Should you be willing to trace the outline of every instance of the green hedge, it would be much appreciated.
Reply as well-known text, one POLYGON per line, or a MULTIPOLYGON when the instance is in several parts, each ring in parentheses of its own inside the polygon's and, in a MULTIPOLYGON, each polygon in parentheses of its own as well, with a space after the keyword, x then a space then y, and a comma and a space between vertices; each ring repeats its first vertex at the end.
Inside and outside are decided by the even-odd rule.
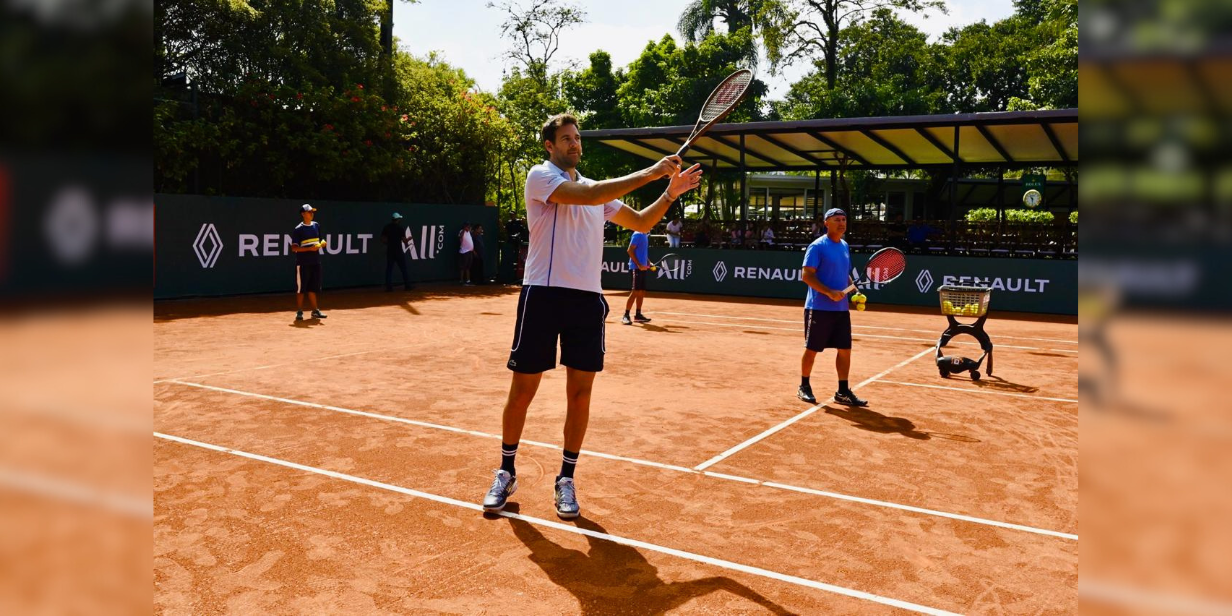
MULTIPOLYGON (((1054 222, 1054 216, 1051 212, 1045 211, 1014 209, 1006 209, 1005 214, 1006 221, 1012 223, 1029 223, 1050 224, 1054 222)), ((970 222, 997 222, 997 210, 992 208, 979 208, 968 211, 965 219, 970 222)))

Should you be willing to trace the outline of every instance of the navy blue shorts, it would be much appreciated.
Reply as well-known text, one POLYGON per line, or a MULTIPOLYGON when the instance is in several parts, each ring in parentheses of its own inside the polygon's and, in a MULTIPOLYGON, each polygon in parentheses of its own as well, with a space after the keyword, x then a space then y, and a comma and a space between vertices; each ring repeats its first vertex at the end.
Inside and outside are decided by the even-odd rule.
POLYGON ((322 288, 321 264, 304 264, 296 266, 296 294, 311 293, 320 293, 322 288))
POLYGON ((529 374, 539 373, 556 368, 556 352, 559 340, 560 363, 567 367, 590 372, 602 372, 605 349, 605 321, 610 310, 603 294, 560 287, 527 286, 522 289, 518 305, 513 344, 507 366, 512 371, 529 374))
POLYGON ((641 270, 633 267, 632 272, 632 281, 631 290, 635 291, 640 290, 646 290, 646 283, 648 270, 641 270))
POLYGON ((827 348, 842 349, 852 349, 852 332, 850 312, 846 310, 838 311, 815 310, 806 308, 804 316, 805 332, 805 347, 810 350, 820 352, 827 348))

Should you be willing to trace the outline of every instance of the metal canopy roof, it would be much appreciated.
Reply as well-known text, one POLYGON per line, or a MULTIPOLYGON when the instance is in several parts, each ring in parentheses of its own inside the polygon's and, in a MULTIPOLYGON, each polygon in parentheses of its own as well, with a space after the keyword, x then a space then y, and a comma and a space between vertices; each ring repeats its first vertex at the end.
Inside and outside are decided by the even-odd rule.
MULTIPOLYGON (((691 147, 685 159, 721 169, 740 169, 742 151, 745 171, 812 170, 838 168, 842 159, 848 160, 849 168, 880 169, 950 166, 955 164, 1025 166, 1070 166, 1078 163, 1078 109, 1064 110, 809 120, 785 122, 762 122, 716 125, 691 147), (957 141, 957 160, 954 154, 957 141)), ((692 132, 693 126, 590 130, 581 132, 583 137, 651 160, 674 153, 692 132)))

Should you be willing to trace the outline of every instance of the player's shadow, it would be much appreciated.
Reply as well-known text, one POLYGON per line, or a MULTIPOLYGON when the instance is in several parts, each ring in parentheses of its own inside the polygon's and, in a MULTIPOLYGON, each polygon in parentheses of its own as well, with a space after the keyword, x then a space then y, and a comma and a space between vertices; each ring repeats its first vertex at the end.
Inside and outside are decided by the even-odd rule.
POLYGON ((292 321, 289 326, 296 328, 309 328, 324 325, 324 321, 317 319, 307 319, 300 321, 292 321))
POLYGON ((1038 387, 1020 384, 1007 381, 999 377, 989 375, 985 375, 981 380, 970 382, 981 388, 986 388, 1021 393, 1034 393, 1039 391, 1038 387))
POLYGON ((648 324, 642 324, 641 328, 645 330, 660 333, 682 333, 678 330, 690 329, 682 326, 663 326, 648 324))
POLYGON ((849 421, 856 428, 873 432, 887 434, 899 434, 906 437, 921 440, 928 440, 932 437, 927 433, 917 430, 915 424, 907 418, 886 416, 866 408, 858 407, 835 407, 827 405, 824 412, 849 421))
MULTIPOLYGON (((725 591, 744 598, 776 614, 793 613, 740 583, 727 577, 709 577, 682 582, 667 582, 660 578, 657 571, 636 548, 587 535, 589 548, 586 552, 563 547, 551 541, 529 522, 508 518, 515 535, 531 550, 530 559, 546 573, 551 581, 574 595, 580 604, 579 613, 585 615, 626 614, 664 614, 696 598, 720 591, 725 591)), ((581 528, 606 534, 602 526, 584 518, 577 518, 576 525, 581 528)), ((511 503, 505 510, 516 512, 516 505, 511 503)))

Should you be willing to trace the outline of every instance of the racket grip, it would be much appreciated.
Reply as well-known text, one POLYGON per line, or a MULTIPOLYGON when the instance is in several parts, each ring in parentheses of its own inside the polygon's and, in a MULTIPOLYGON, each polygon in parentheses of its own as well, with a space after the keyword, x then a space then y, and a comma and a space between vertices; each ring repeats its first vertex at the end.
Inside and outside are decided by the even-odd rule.
POLYGON ((843 293, 845 294, 850 293, 853 291, 857 290, 857 286, 853 284, 844 289, 843 293))

